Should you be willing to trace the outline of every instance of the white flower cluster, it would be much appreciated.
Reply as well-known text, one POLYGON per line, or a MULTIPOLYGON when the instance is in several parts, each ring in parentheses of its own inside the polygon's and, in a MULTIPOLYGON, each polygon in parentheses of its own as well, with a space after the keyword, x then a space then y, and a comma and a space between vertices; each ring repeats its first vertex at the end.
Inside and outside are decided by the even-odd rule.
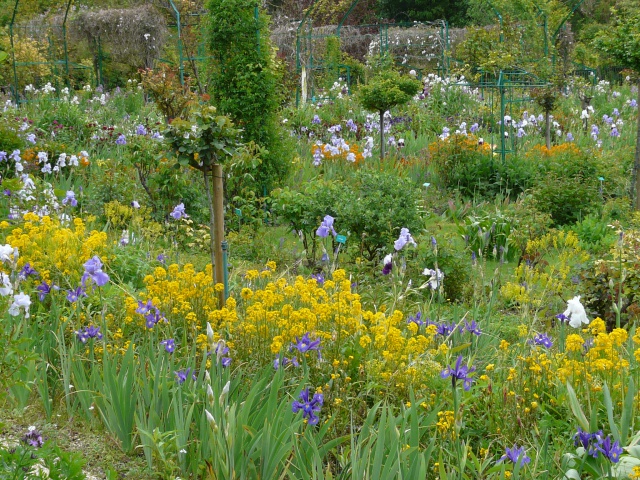
POLYGON ((10 275, 0 271, 0 296, 4 297, 13 295, 13 300, 7 312, 13 316, 18 316, 21 309, 24 310, 25 318, 29 318, 29 311, 31 303, 30 296, 22 292, 15 294, 13 293, 18 290, 21 279, 17 272, 17 265, 19 254, 18 249, 8 244, 0 245, 0 263, 8 266, 11 271, 10 275), (10 277, 14 278, 13 283, 10 277))

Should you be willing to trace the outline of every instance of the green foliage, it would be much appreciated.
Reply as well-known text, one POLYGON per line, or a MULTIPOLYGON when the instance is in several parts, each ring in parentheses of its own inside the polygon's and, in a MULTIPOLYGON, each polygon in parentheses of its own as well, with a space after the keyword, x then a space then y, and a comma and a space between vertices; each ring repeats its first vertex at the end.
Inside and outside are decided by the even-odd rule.
POLYGON ((266 149, 266 154, 256 176, 263 187, 269 189, 278 184, 288 171, 288 156, 282 148, 276 117, 279 100, 276 94, 279 82, 273 49, 269 38, 268 17, 259 8, 259 3, 254 0, 209 0, 207 4, 209 12, 208 27, 208 43, 215 62, 212 66, 211 85, 214 102, 220 109, 222 113, 229 115, 243 131, 243 141, 247 143, 252 141, 266 149))
POLYGON ((596 215, 590 214, 569 228, 578 236, 583 249, 596 253, 609 250, 615 242, 616 236, 614 231, 609 225, 607 220, 596 215))
POLYGON ((240 131, 235 128, 230 118, 224 115, 217 115, 216 107, 208 106, 192 112, 191 121, 178 118, 174 120, 165 134, 171 148, 176 155, 180 164, 184 166, 188 166, 204 172, 209 172, 214 164, 223 164, 225 160, 233 155, 239 146, 238 139, 240 131))
POLYGON ((429 145, 429 151, 431 155, 430 164, 441 187, 458 190, 464 196, 468 198, 493 198, 498 194, 509 194, 514 197, 530 187, 535 175, 535 166, 527 159, 516 156, 510 158, 503 164, 498 158, 493 156, 488 145, 480 145, 474 136, 453 135, 442 141, 438 141, 429 145))
POLYGON ((384 112, 395 106, 403 104, 407 102, 420 90, 421 86, 420 82, 410 77, 401 75, 399 72, 392 70, 386 70, 373 77, 367 84, 362 86, 358 89, 357 96, 360 102, 366 110, 378 112, 384 112))
POLYGON ((554 225, 564 225, 573 223, 585 216, 598 210, 602 202, 598 177, 602 170, 597 159, 591 156, 587 152, 568 150, 565 154, 552 155, 540 162, 540 169, 534 185, 531 190, 532 195, 538 209, 551 215, 554 225))
POLYGON ((4 445, 0 446, 0 477, 5 479, 34 480, 42 478, 43 466, 49 472, 46 478, 53 480, 82 480, 86 478, 81 469, 87 463, 80 454, 65 452, 51 442, 46 442, 42 448, 37 449, 30 446, 20 445, 14 448, 9 448, 4 445))
POLYGON ((408 179, 392 175, 362 171, 358 171, 351 180, 342 187, 343 198, 338 200, 334 208, 338 209, 339 217, 346 224, 346 228, 355 239, 360 242, 360 249, 370 260, 382 251, 386 251, 397 237, 401 228, 405 227, 412 231, 416 231, 421 225, 417 209, 418 192, 412 181, 408 179))
POLYGON ((350 235, 349 245, 357 246, 360 256, 365 256, 372 260, 389 248, 403 226, 414 232, 421 226, 417 210, 417 190, 410 180, 390 175, 358 171, 346 182, 333 181, 329 182, 316 181, 307 184, 301 192, 285 189, 275 192, 274 210, 279 217, 291 226, 294 231, 301 233, 309 262, 314 262, 317 248, 317 239, 315 232, 325 215, 335 216, 337 232, 350 235))
POLYGON ((598 34, 594 40, 593 45, 607 58, 617 63, 640 73, 640 37, 637 32, 640 31, 640 9, 637 4, 630 3, 623 4, 621 9, 612 9, 614 16, 614 20, 613 25, 609 25, 598 34))
POLYGON ((398 22, 415 21, 432 21, 444 19, 448 21, 452 26, 462 26, 466 24, 467 20, 467 10, 469 6, 468 0, 439 0, 435 1, 431 0, 382 0, 380 3, 380 11, 383 16, 394 20, 398 22))
MULTIPOLYGON (((445 276, 442 285, 444 293, 444 298, 449 302, 462 302, 468 299, 471 291, 470 286, 470 279, 469 266, 471 262, 470 256, 455 247, 456 243, 453 238, 446 238, 440 238, 437 249, 433 248, 429 242, 422 242, 418 245, 417 262, 421 268, 430 268, 434 269, 437 263, 437 268, 443 272, 445 276)), ((424 275, 420 280, 424 281, 424 275)))
POLYGON ((514 249, 509 249, 511 230, 512 230, 511 219, 501 211, 497 210, 496 211, 478 215, 468 216, 464 219, 464 223, 458 225, 458 229, 460 234, 464 239, 470 250, 478 255, 486 258, 490 256, 497 260, 512 260, 518 252, 514 249))

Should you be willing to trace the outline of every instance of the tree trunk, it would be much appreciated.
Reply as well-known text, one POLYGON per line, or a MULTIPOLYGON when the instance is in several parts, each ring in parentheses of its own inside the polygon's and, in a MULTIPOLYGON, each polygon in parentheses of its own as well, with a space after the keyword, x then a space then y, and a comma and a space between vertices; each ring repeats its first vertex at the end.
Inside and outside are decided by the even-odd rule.
POLYGON ((384 140, 384 112, 380 110, 380 140, 381 144, 380 153, 380 159, 383 160, 385 152, 384 147, 385 147, 384 140))
POLYGON ((549 111, 545 111, 545 136, 546 146, 547 150, 550 150, 551 146, 551 130, 550 113, 549 111))
POLYGON ((214 282, 216 281, 215 276, 215 243, 214 239, 215 223, 215 219, 213 199, 209 178, 207 170, 203 170, 205 185, 208 201, 210 220, 209 226, 210 230, 210 253, 212 269, 212 275, 214 282))
POLYGON ((634 164, 633 171, 633 182, 635 185, 635 210, 640 210, 640 175, 638 174, 640 170, 640 77, 637 82, 638 90, 638 103, 637 126, 636 147, 634 164))
POLYGON ((214 244, 214 254, 216 262, 214 267, 215 277, 215 282, 224 284, 225 290, 218 292, 219 307, 221 308, 225 305, 226 286, 222 244, 224 240, 224 198, 223 175, 222 166, 214 163, 212 173, 213 180, 214 212, 214 230, 213 234, 214 244))

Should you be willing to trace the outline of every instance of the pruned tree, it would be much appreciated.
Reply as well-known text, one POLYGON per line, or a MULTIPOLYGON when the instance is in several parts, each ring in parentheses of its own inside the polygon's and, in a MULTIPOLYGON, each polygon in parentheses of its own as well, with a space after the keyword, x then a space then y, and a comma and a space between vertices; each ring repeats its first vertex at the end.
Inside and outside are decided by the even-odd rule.
POLYGON ((371 79, 369 83, 360 87, 357 93, 357 98, 366 110, 379 112, 380 122, 380 143, 381 147, 380 158, 384 159, 384 113, 395 106, 403 104, 409 101, 421 88, 421 83, 413 78, 405 76, 394 70, 384 70, 371 79))

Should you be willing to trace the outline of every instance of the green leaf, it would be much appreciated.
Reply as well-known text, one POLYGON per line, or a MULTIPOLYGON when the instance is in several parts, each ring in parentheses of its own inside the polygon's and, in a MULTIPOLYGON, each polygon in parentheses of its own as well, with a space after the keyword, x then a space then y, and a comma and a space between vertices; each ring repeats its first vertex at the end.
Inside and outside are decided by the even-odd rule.
POLYGON ((609 427, 613 436, 616 441, 620 442, 620 433, 614 420, 613 413, 613 406, 611 397, 609 389, 606 381, 603 386, 603 390, 604 402, 607 413, 609 423, 609 427))
POLYGON ((636 392, 635 384, 632 376, 629 376, 629 384, 623 407, 621 423, 620 440, 621 445, 626 445, 629 433, 631 421, 633 417, 633 405, 636 392))
POLYGON ((589 431, 589 423, 578 401, 576 394, 574 390, 569 382, 567 382, 567 388, 569 400, 570 407, 580 426, 584 431, 589 431))

